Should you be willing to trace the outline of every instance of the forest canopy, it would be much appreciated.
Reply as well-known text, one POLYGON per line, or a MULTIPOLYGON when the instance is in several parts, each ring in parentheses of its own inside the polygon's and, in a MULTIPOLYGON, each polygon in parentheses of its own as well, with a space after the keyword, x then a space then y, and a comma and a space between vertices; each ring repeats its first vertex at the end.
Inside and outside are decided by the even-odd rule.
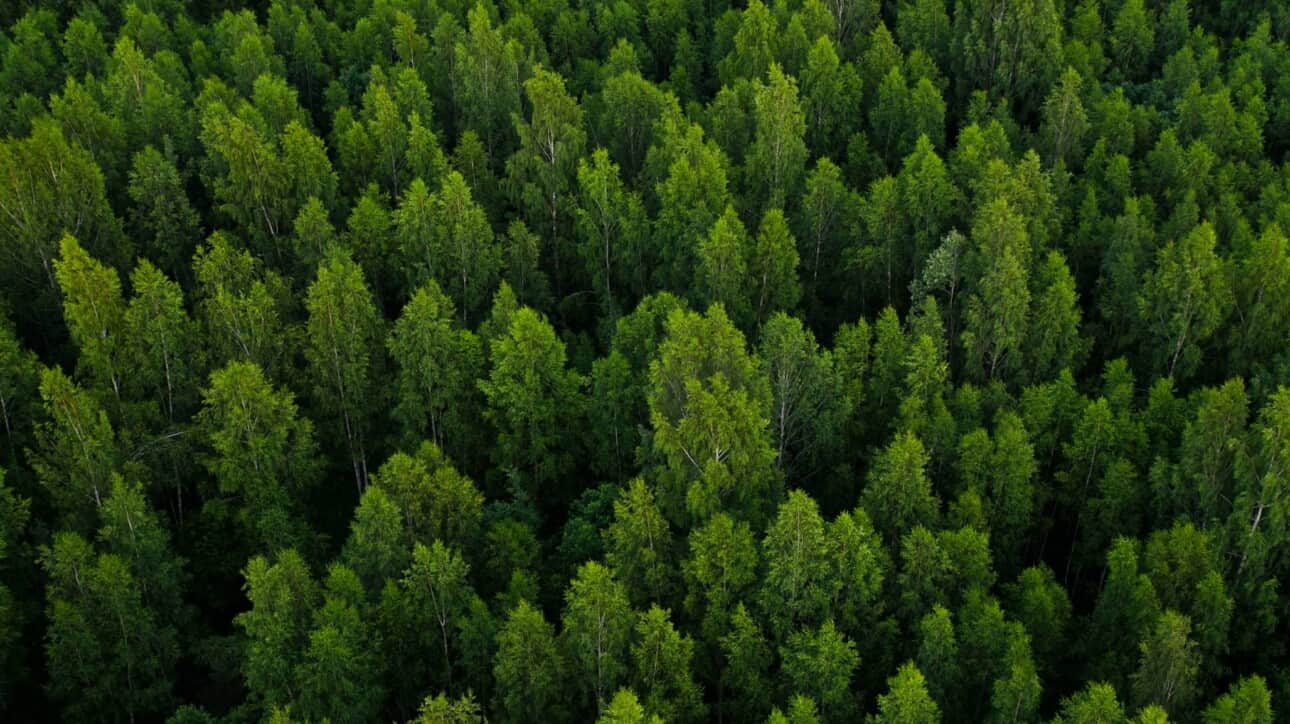
POLYGON ((1290 5, 1221 0, 19 0, 0 4, 0 719, 90 722, 732 722, 930 724, 938 721, 1265 724, 1290 705, 1290 436, 1290 5))

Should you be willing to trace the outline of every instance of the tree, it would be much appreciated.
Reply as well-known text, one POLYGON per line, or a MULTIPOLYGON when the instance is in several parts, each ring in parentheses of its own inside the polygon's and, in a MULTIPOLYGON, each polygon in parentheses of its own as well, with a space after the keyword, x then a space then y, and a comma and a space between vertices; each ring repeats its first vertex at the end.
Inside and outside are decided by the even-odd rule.
POLYGON ((801 243, 801 259, 804 296, 813 317, 817 316, 830 306, 825 303, 832 300, 837 289, 834 283, 840 272, 841 260, 851 229, 858 222, 860 210, 860 196, 847 187, 842 178, 842 171, 826 157, 821 157, 806 178, 804 194, 799 206, 796 236, 801 243))
MULTIPOLYGON (((43 319, 56 312, 58 286, 53 265, 60 239, 73 230, 86 247, 86 253, 115 265, 125 262, 131 253, 105 195, 103 173, 90 153, 67 138, 54 121, 47 119, 33 122, 28 138, 10 138, 0 144, 0 169, 5 169, 1 194, 5 199, 6 212, 0 222, 0 252, 6 260, 3 266, 7 302, 20 322, 43 319)), ((22 54, 21 45, 12 45, 11 53, 22 54)))
POLYGON ((1233 684, 1228 692, 1223 695, 1203 712, 1202 718, 1208 724, 1237 721, 1253 724, 1268 724, 1273 721, 1273 713, 1271 703, 1271 695, 1263 678, 1257 674, 1241 679, 1233 684))
POLYGON ((546 237, 554 265, 557 294, 562 288, 560 260, 569 245, 574 214, 573 192, 578 164, 586 142, 582 111, 576 100, 566 93, 562 76, 536 66, 532 76, 524 82, 524 92, 533 110, 527 124, 517 115, 513 116, 521 147, 507 162, 508 173, 516 189, 517 202, 527 209, 528 224, 546 237))
POLYGON ((787 714, 776 707, 772 709, 770 715, 766 720, 767 724, 819 724, 820 720, 818 707, 816 703, 811 697, 800 694, 794 694, 789 702, 787 714))
POLYGON ((513 145, 508 133, 512 127, 512 114, 519 111, 522 47, 517 39, 506 37, 499 28, 494 28, 485 5, 478 4, 467 13, 468 29, 455 44, 453 59, 454 75, 453 89, 460 125, 474 131, 484 143, 489 159, 495 164, 508 155, 513 145))
POLYGON ((583 682, 581 688, 584 694, 589 694, 598 714, 603 713, 608 701, 608 696, 625 674, 628 642, 631 634, 631 612, 625 589, 609 569, 595 562, 589 562, 580 566, 566 593, 561 635, 564 647, 578 676, 583 682))
MULTIPOLYGON (((988 457, 975 461, 980 465, 979 473, 967 472, 969 486, 979 491, 984 505, 996 559, 1006 564, 1009 570, 1022 558, 1035 507, 1035 480, 1037 465, 1029 435, 1021 419, 1013 413, 999 413, 988 457)), ((967 449, 966 437, 960 443, 960 465, 966 465, 975 455, 967 449)))
MULTIPOLYGON (((448 290, 465 324, 481 312, 485 301, 494 289, 501 264, 501 252, 483 209, 474 201, 471 191, 461 174, 454 171, 445 176, 440 191, 430 199, 431 222, 425 246, 404 247, 405 258, 414 259, 412 263, 418 272, 416 278, 418 286, 432 279, 448 290)), ((407 237, 404 244, 416 243, 407 237)))
POLYGON ((1067 592, 1056 579, 1051 569, 1040 565, 1029 567, 1022 571, 1015 583, 1005 589, 1005 596, 1008 602, 1008 612, 1024 626, 1031 638, 1031 645, 1041 671, 1053 671, 1066 654, 1067 630, 1071 622, 1072 608, 1067 592))
POLYGON ((925 449, 921 441, 911 433, 900 433, 877 457, 870 471, 861 499, 862 504, 885 539, 894 544, 902 532, 918 525, 933 525, 939 515, 939 503, 932 493, 931 484, 925 472, 928 461, 925 449))
POLYGON ((194 389, 200 361, 200 340, 196 326, 185 309, 183 293, 179 284, 167 277, 147 260, 141 260, 129 277, 133 293, 124 314, 124 358, 137 376, 139 385, 148 387, 169 432, 190 415, 195 398, 194 389))
POLYGON ((746 162, 746 176, 762 187, 750 201, 755 204, 754 208, 783 209, 790 199, 796 198, 800 179, 804 172, 807 153, 805 139, 806 125, 804 115, 799 105, 796 79, 784 74, 778 64, 770 64, 767 83, 757 83, 754 99, 756 131, 746 162))
POLYGON ((319 267, 316 280, 309 288, 305 304, 309 315, 306 354, 312 374, 317 382, 314 393, 321 408, 339 417, 349 451, 357 488, 360 495, 366 486, 368 477, 366 444, 365 440, 370 424, 368 413, 372 406, 372 350, 381 335, 380 321, 376 307, 363 279, 362 269, 346 255, 339 253, 330 257, 319 267))
POLYGON ((658 250, 659 265, 655 285, 679 295, 692 287, 693 271, 697 266, 693 240, 708 232, 731 202, 727 187, 726 159, 714 142, 704 139, 703 127, 692 125, 674 131, 675 136, 659 139, 670 154, 662 180, 654 187, 660 208, 655 223, 655 244, 658 250))
POLYGON ((341 560, 362 582, 367 590, 375 592, 383 588, 387 580, 397 580, 410 563, 409 537, 404 529, 403 512, 382 487, 372 484, 361 495, 350 525, 350 533, 341 554, 341 560))
POLYGON ((681 565, 688 584, 686 606, 701 622, 701 628, 710 639, 725 634, 728 621, 740 603, 749 593, 755 581, 758 559, 757 547, 750 528, 745 522, 736 522, 726 513, 718 513, 703 526, 694 530, 689 537, 690 557, 681 565))
POLYGON ((720 304, 727 309, 741 327, 750 328, 752 321, 751 306, 745 292, 747 283, 752 279, 747 264, 754 256, 748 234, 733 206, 728 206, 699 244, 697 250, 699 265, 696 271, 694 301, 697 306, 720 304))
POLYGON ((1053 87, 1043 105, 1041 132, 1045 145, 1046 156, 1051 163, 1063 162, 1068 167, 1076 167, 1082 156, 1082 142, 1089 129, 1088 117, 1080 96, 1082 88, 1082 78, 1074 68, 1068 67, 1053 87))
POLYGON ((1140 645, 1141 657, 1138 669, 1132 678, 1133 697, 1139 706, 1156 704, 1175 714, 1186 711, 1196 695, 1196 679, 1199 667, 1199 656, 1194 642, 1190 639, 1191 623, 1186 617, 1174 611, 1167 611, 1162 614, 1149 635, 1140 645))
POLYGON ((991 0, 971 0, 954 13, 951 53, 955 63, 964 70, 960 82, 960 96, 965 97, 974 89, 986 89, 992 98, 1007 98, 1021 108, 1033 112, 1040 93, 1049 88, 1059 69, 1057 64, 1061 56, 1061 24, 1059 12, 1055 4, 1046 0, 1035 0, 1001 14, 1003 6, 991 0))
POLYGON ((675 96, 646 79, 638 71, 630 70, 606 79, 600 94, 600 114, 596 124, 596 141, 607 149, 610 157, 621 168, 623 177, 630 183, 635 182, 643 167, 647 152, 654 140, 656 126, 665 114, 679 115, 679 105, 675 96))
POLYGON ((447 696, 441 693, 433 697, 427 696, 419 708, 416 724, 471 724, 482 719, 482 710, 470 692, 454 700, 449 700, 447 696))
MULTIPOLYGON (((909 259, 911 263, 910 274, 916 278, 920 267, 949 231, 960 201, 960 193, 951 180, 947 168, 927 135, 920 135, 912 151, 904 160, 897 182, 904 213, 914 238, 912 254, 909 259)), ((914 295, 913 300, 918 301, 919 297, 914 295)))
POLYGON ((648 223, 638 195, 625 190, 616 165, 603 149, 596 149, 590 161, 579 159, 577 171, 579 196, 576 227, 580 254, 597 293, 601 295, 606 311, 616 316, 620 298, 625 302, 636 297, 645 289, 649 273, 643 247, 648 223))
POLYGON ((970 369, 986 379, 992 379, 998 374, 1015 370, 1021 363, 1021 353, 1030 320, 1031 294, 1028 281, 1030 243, 1022 220, 1006 199, 997 199, 980 211, 972 233, 981 272, 967 305, 963 344, 973 365, 970 369))
POLYGON ((1126 0, 1115 16, 1109 40, 1113 58, 1122 74, 1127 77, 1134 78, 1141 77, 1153 53, 1154 39, 1153 23, 1141 0, 1126 0))
POLYGON ((491 342, 492 368, 489 378, 478 383, 487 401, 485 416, 498 430, 498 441, 493 453, 494 462, 502 467, 529 501, 539 501, 538 493, 568 470, 572 451, 568 445, 580 414, 582 377, 575 371, 567 369, 565 347, 547 321, 532 309, 524 308, 515 313, 504 336, 491 342))
POLYGON ((1120 538, 1113 543, 1107 555, 1106 581, 1096 603, 1090 623, 1088 647, 1103 653, 1097 660, 1090 662, 1091 678, 1103 679, 1122 686, 1126 683, 1135 658, 1132 645, 1146 637, 1160 615, 1159 603, 1150 579, 1143 573, 1139 573, 1137 549, 1133 540, 1120 538))
POLYGON ((771 424, 776 446, 776 463, 793 480, 808 480, 814 478, 829 466, 841 440, 841 428, 848 410, 837 394, 840 378, 833 361, 833 355, 819 349, 812 334, 799 321, 781 312, 771 317, 764 326, 758 351, 770 379, 773 398, 771 424))
POLYGON ((656 715, 647 716, 636 695, 630 689, 624 688, 618 690, 602 715, 596 720, 597 724, 661 724, 662 720, 656 715))
POLYGON ((816 630, 802 630, 790 635, 780 653, 785 674, 796 691, 802 692, 819 702, 826 719, 845 719, 854 711, 854 702, 850 695, 851 680, 860 661, 854 643, 836 630, 832 621, 828 619, 816 630))
POLYGON ((941 720, 941 710, 929 694, 922 674, 912 662, 906 662, 895 675, 888 679, 888 693, 878 696, 878 716, 866 719, 873 724, 935 724, 941 720))
POLYGON ((691 661, 694 649, 693 641, 675 629, 670 619, 670 611, 653 604, 647 612, 640 614, 636 629, 636 642, 632 648, 636 686, 644 695, 644 702, 649 711, 669 721, 700 720, 703 713, 702 694, 691 673, 691 661))
POLYGON ((650 364, 650 389, 648 396, 654 450, 661 455, 660 497, 663 511, 674 521, 703 520, 722 509, 753 524, 766 519, 779 485, 768 423, 771 397, 767 382, 746 351, 742 335, 734 328, 721 305, 713 305, 704 316, 678 309, 669 313, 658 359, 650 364))
POLYGON ((671 598, 675 568, 672 558, 672 535, 668 523, 656 505, 654 493, 641 478, 634 478, 613 504, 614 520, 604 531, 607 564, 627 585, 635 603, 642 605, 650 601, 666 601, 671 598))
POLYGON ((65 296, 64 315, 70 336, 80 350, 80 364, 84 374, 112 396, 114 402, 119 406, 123 398, 122 358, 124 354, 122 335, 124 331, 125 304, 121 292, 120 278, 116 270, 92 258, 72 236, 64 236, 60 244, 60 257, 53 262, 55 275, 65 296))
POLYGON ((774 62, 774 48, 778 24, 775 18, 764 4, 758 0, 750 3, 742 13, 732 40, 733 46, 729 54, 718 65, 718 73, 722 84, 729 85, 739 78, 758 79, 765 75, 774 62))
POLYGON ((174 158, 165 155, 151 145, 134 155, 129 177, 128 193, 133 205, 126 217, 131 237, 142 241, 142 253, 161 267, 170 278, 183 279, 189 271, 188 262, 199 240, 201 218, 189 200, 174 158))
POLYGON ((321 595, 317 585, 299 554, 292 548, 281 550, 272 562, 261 556, 250 559, 244 571, 244 588, 252 608, 236 616, 235 621, 246 637, 244 672, 248 687, 266 711, 290 703, 297 694, 294 670, 303 660, 309 640, 313 610, 321 595))
POLYGON ((1236 499, 1233 506, 1230 526, 1235 548, 1241 552, 1236 575, 1252 575, 1269 564, 1268 557, 1287 534, 1282 511, 1290 500, 1284 481, 1284 471, 1290 463, 1290 389, 1282 387, 1265 403, 1254 429, 1257 443, 1253 454, 1238 470, 1236 499))
POLYGON ((110 476, 120 459, 112 426, 106 413, 90 394, 78 387, 57 368, 49 368, 40 373, 40 395, 43 400, 46 420, 38 424, 35 431, 36 451, 28 455, 39 480, 48 491, 56 509, 72 529, 87 530, 93 519, 93 511, 100 506, 108 491, 110 476))
POLYGON ((1115 689, 1108 684, 1101 682, 1092 682, 1083 690, 1063 700, 1058 721, 1062 724, 1079 724, 1097 722, 1105 722, 1109 724, 1126 724, 1129 720, 1117 698, 1115 689))
POLYGON ((754 718, 765 711, 770 699, 768 673, 772 655, 758 622, 740 602, 732 612, 729 631, 719 639, 724 665, 721 675, 721 684, 732 689, 738 695, 729 705, 732 710, 754 718))
POLYGON ((1025 351, 1026 365, 1030 378, 1038 380, 1050 379, 1063 369, 1078 370, 1088 347, 1088 341, 1080 335, 1082 317, 1076 285, 1063 256, 1057 251, 1051 251, 1035 271, 1030 328, 1025 351))
POLYGON ((1154 360, 1157 369, 1170 376, 1188 377, 1193 373, 1201 358, 1201 345, 1220 328, 1232 306, 1232 295, 1220 258, 1215 254, 1216 236, 1212 226, 1206 223, 1198 226, 1177 242, 1169 242, 1159 251, 1155 267, 1148 274, 1139 303, 1142 319, 1156 342, 1154 360))
POLYGON ((108 552, 96 554, 88 542, 73 532, 57 533, 51 547, 42 548, 40 562, 50 580, 46 588, 48 625, 45 649, 50 675, 48 690, 54 699, 63 703, 63 714, 71 718, 93 718, 106 715, 127 719, 160 714, 171 709, 173 669, 178 652, 177 633, 173 626, 160 621, 144 600, 141 589, 125 560, 108 552))
POLYGON ((217 231, 196 253, 193 263, 197 284, 199 310, 212 351, 212 364, 216 367, 235 361, 251 362, 259 366, 263 372, 276 379, 284 375, 284 368, 294 347, 293 331, 286 322, 285 307, 288 294, 286 284, 280 276, 266 268, 244 248, 237 248, 234 238, 217 231))
POLYGON ((510 613, 498 634, 498 649, 493 670, 506 715, 515 721, 531 721, 535 718, 559 718, 563 711, 563 704, 559 696, 566 666, 557 645, 553 629, 538 610, 525 601, 520 601, 510 613))
POLYGON ((749 281, 748 287, 754 290, 757 299, 755 315, 756 326, 761 327, 774 313, 791 311, 796 307, 800 294, 797 268, 799 261, 796 241, 791 234, 782 211, 773 208, 768 210, 762 218, 755 243, 750 246, 748 263, 749 281))
POLYGON ((820 625, 827 619, 835 591, 840 584, 831 565, 829 542, 825 523, 814 500, 802 491, 791 491, 767 530, 763 543, 766 566, 759 597, 761 607, 777 640, 782 640, 803 626, 820 625))
POLYGON ((429 546, 417 542, 413 547, 412 562, 398 584, 397 597, 387 603, 395 607, 398 629, 386 635, 408 636, 415 645, 408 653, 415 661, 392 660, 390 666, 406 666, 409 673, 416 672, 429 677, 442 689, 449 692, 456 691, 454 672, 460 667, 465 653, 464 640, 468 621, 477 597, 468 580, 470 567, 457 551, 436 540, 429 546))
POLYGON ((1237 357, 1250 364, 1257 359, 1267 359, 1276 354, 1276 330, 1283 329, 1290 320, 1290 246, 1279 226, 1271 225, 1253 243, 1248 255, 1239 262, 1240 268, 1234 279, 1237 316, 1242 322, 1234 332, 1237 357))
POLYGON ((461 328, 456 322, 455 306, 432 279, 417 290, 404 308, 386 340, 386 346, 398 368, 393 416, 403 425, 403 439, 410 442, 427 436, 435 445, 456 453, 464 452, 466 443, 472 439, 473 422, 479 410, 478 389, 474 383, 483 367, 483 351, 479 338, 468 329, 461 328))
POLYGON ((309 719, 326 718, 339 722, 369 721, 375 715, 385 697, 381 684, 382 662, 376 653, 380 640, 374 641, 370 627, 361 614, 364 598, 363 588, 353 571, 341 565, 333 565, 329 571, 324 586, 322 606, 314 613, 314 625, 296 673, 298 692, 295 709, 309 719))
POLYGON ((211 453, 201 461, 214 477, 221 493, 235 496, 245 503, 237 509, 237 515, 262 546, 271 550, 288 547, 301 541, 301 522, 292 518, 296 497, 313 484, 317 464, 312 422, 307 418, 299 418, 292 393, 274 388, 254 363, 234 362, 211 374, 208 387, 202 392, 204 406, 197 418, 211 453))
POLYGON ((35 430, 40 368, 35 354, 23 348, 7 315, 0 314, 0 422, 3 426, 5 443, 0 452, 6 466, 17 464, 19 452, 35 430))
POLYGON ((919 643, 916 661, 918 670, 927 672, 925 681, 926 689, 934 699, 948 706, 952 693, 956 692, 960 665, 958 644, 951 613, 941 605, 935 605, 932 610, 919 621, 918 628, 919 643))

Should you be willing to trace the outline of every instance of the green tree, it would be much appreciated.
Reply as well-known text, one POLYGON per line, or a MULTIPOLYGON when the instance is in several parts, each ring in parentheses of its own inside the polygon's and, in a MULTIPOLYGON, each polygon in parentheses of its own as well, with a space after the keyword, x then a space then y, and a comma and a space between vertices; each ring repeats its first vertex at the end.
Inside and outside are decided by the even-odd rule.
POLYGON ((1029 378, 1037 380, 1052 379, 1063 369, 1078 370, 1089 345, 1088 340, 1081 336, 1082 315, 1075 280, 1071 274, 1064 257, 1058 251, 1050 251, 1035 271, 1030 327, 1024 350, 1029 378))
POLYGON ((558 339, 549 323, 535 311, 524 307, 514 314, 505 335, 491 342, 492 369, 489 378, 478 383, 487 401, 485 416, 499 431, 493 458, 530 502, 535 502, 551 483, 560 479, 572 463, 572 444, 582 407, 581 387, 584 379, 575 371, 567 369, 565 345, 558 339))
POLYGON ((758 352, 770 380, 773 399, 771 423, 776 446, 777 464, 793 480, 809 480, 815 478, 831 464, 841 441, 841 428, 848 411, 843 400, 836 396, 841 381, 831 353, 819 349, 812 334, 798 320, 780 312, 771 317, 764 326, 758 352))
POLYGON ((923 675, 912 662, 906 662, 896 674, 888 679, 888 693, 878 696, 878 714, 866 720, 875 724, 935 724, 941 720, 941 709, 929 694, 923 675))
POLYGON ((455 171, 445 175, 440 191, 430 200, 430 227, 426 246, 418 247, 414 253, 408 247, 404 248, 405 257, 412 259, 419 284, 434 278, 449 293, 462 316, 463 323, 468 323, 481 312, 485 301, 493 291, 501 265, 501 251, 483 210, 475 200, 463 177, 455 171))
MULTIPOLYGON (((105 195, 103 174, 92 155, 74 142, 70 143, 53 120, 39 120, 32 124, 30 136, 0 141, 0 169, 5 169, 0 193, 6 200, 7 211, 0 221, 0 253, 4 256, 3 275, 6 300, 19 321, 47 319, 57 308, 58 284, 53 263, 58 253, 59 241, 73 230, 88 254, 112 264, 123 264, 131 252, 105 195)), ((10 45, 11 53, 21 54, 21 45, 10 45)))
POLYGON ((778 64, 770 64, 767 83, 757 83, 754 99, 756 131, 746 162, 746 175, 751 184, 756 184, 755 192, 749 200, 754 208, 781 209, 798 195, 798 186, 805 169, 807 150, 805 140, 806 124, 804 115, 798 101, 797 81, 792 77, 786 76, 778 64))
POLYGON ((749 328, 752 322, 752 310, 746 286, 753 276, 749 273, 748 263, 753 256, 751 239, 733 206, 728 206, 696 248, 699 263, 695 276, 694 301, 699 307, 720 303, 742 327, 749 328))
POLYGON ((513 144, 509 134, 512 127, 512 114, 520 110, 522 46, 518 40, 506 37, 500 28, 494 28, 485 5, 478 4, 467 13, 468 28, 455 45, 453 59, 455 74, 453 86, 459 121, 461 125, 474 131, 483 142, 489 158, 495 165, 507 156, 513 144))
POLYGON ((1206 724, 1217 724, 1221 722, 1242 722, 1250 724, 1268 724, 1273 721, 1271 695, 1263 678, 1258 675, 1252 675, 1239 680, 1232 685, 1229 691, 1220 697, 1204 711, 1202 717, 1206 724))
POLYGON ((302 542, 302 522, 293 516, 298 498, 314 481, 317 465, 312 422, 299 416, 291 392, 274 388, 254 363, 234 362, 211 374, 209 385, 202 393, 204 406, 197 419, 211 454, 203 458, 203 463, 215 478, 219 491, 242 502, 235 513, 262 546, 272 550, 302 542))
POLYGON ((552 253, 557 293, 562 290, 561 259, 571 246, 575 204, 574 193, 579 158, 583 155, 586 139, 582 111, 577 101, 567 93, 561 75, 535 66, 532 76, 524 82, 525 95, 532 109, 528 122, 513 116, 521 148, 507 161, 508 173, 516 190, 517 203, 526 210, 529 226, 545 236, 552 253))
POLYGON ((678 309, 669 313, 658 358, 650 364, 650 388, 648 399, 655 452, 661 456, 660 497, 662 510, 675 521, 702 520, 723 509, 756 525, 767 518, 780 486, 768 424, 771 399, 769 386, 745 348, 743 336, 734 328, 721 305, 713 305, 704 316, 678 309))
POLYGON ((1031 294, 1028 279, 1030 244, 1024 223, 1006 199, 996 199, 980 211, 972 233, 980 275, 967 303, 965 326, 962 338, 972 370, 985 379, 992 379, 1000 374, 1015 371, 1022 363, 1021 355, 1030 319, 1031 294))
POLYGON ((403 439, 409 442, 427 437, 437 446, 459 454, 465 452, 465 445, 473 439, 474 421, 479 409, 478 391, 475 382, 483 367, 483 352, 480 340, 475 334, 457 325, 455 306, 432 279, 417 290, 404 308, 386 340, 386 346, 397 367, 393 415, 403 428, 403 439))
POLYGON ((188 275, 188 262, 199 240, 200 230, 200 217, 188 198, 175 159, 165 155, 152 146, 135 154, 129 176, 128 193, 133 204, 126 216, 131 237, 140 240, 142 253, 161 267, 170 278, 183 279, 188 275))
POLYGON ((64 236, 60 244, 60 257, 53 262, 55 275, 64 294, 64 316, 70 336, 80 351, 78 364, 83 374, 91 380, 119 406, 123 399, 124 346, 123 339, 126 306, 121 291, 120 279, 116 270, 92 258, 72 236, 64 236))
POLYGON ((244 570, 244 589, 252 607, 235 617, 235 622, 246 637, 243 670, 248 688, 265 711, 290 703, 298 694, 294 671, 302 662, 309 643, 313 611, 321 596, 319 588, 301 557, 294 549, 287 548, 277 553, 272 563, 261 555, 251 559, 244 570))
POLYGON ((707 233, 731 202, 727 186, 727 162, 720 149, 710 140, 705 140, 703 128, 694 124, 674 132, 677 137, 664 137, 659 141, 669 154, 661 180, 654 189, 659 203, 654 236, 658 251, 659 264, 655 285, 679 294, 691 288, 697 261, 695 239, 707 233))
POLYGON ((747 286, 756 297, 755 322, 759 328, 775 313, 793 311, 800 297, 800 289, 797 269, 799 262, 797 243, 790 231, 783 212, 772 207, 762 217, 756 240, 749 248, 749 256, 747 264, 749 277, 747 286))
POLYGON ((854 643, 836 630, 832 620, 827 620, 816 630, 802 630, 790 635, 780 652, 786 677, 796 691, 802 692, 819 702, 826 719, 844 720, 854 712, 854 701, 850 694, 851 680, 859 664, 859 658, 854 643))
POLYGON ((814 500, 804 492, 797 490, 790 493, 767 529, 763 544, 766 565, 759 596, 761 607, 777 640, 781 640, 802 626, 820 625, 828 618, 835 591, 840 584, 831 565, 830 548, 826 525, 814 500))
POLYGON ((1129 720, 1122 705, 1117 698, 1115 689, 1108 684, 1101 682, 1091 682, 1086 688, 1062 701, 1060 714, 1055 721, 1061 724, 1090 724, 1094 722, 1104 722, 1108 724, 1127 724, 1129 720))
POLYGON ((377 714, 385 695, 380 683, 383 672, 381 660, 377 654, 379 640, 373 640, 370 626, 362 614, 365 591, 354 572, 338 564, 331 567, 324 583, 322 605, 314 612, 312 629, 296 672, 298 692, 294 709, 309 720, 325 718, 337 722, 354 722, 369 721, 377 714))
POLYGON ((735 607, 731 616, 729 631, 721 636, 720 643, 724 664, 721 674, 721 683, 735 692, 737 696, 728 706, 733 711, 747 717, 756 717, 765 712, 770 700, 768 670, 772 661, 772 655, 758 622, 740 602, 735 607))
POLYGON ((346 255, 338 253, 327 259, 318 269, 316 280, 309 288, 305 303, 309 316, 307 330, 309 343, 305 350, 311 373, 316 382, 314 394, 320 407, 329 414, 340 418, 358 490, 361 494, 368 480, 366 440, 370 426, 369 412, 373 405, 372 352, 382 334, 381 323, 376 306, 364 281, 362 269, 346 255))
POLYGON ((1058 6, 1047 0, 1035 0, 1001 13, 1004 6, 992 0, 971 0, 955 10, 951 53, 954 61, 963 71, 960 81, 960 97, 965 97, 973 90, 985 88, 993 98, 1009 98, 1021 108, 1034 112, 1040 95, 1049 88, 1060 69, 1061 47, 1061 21, 1058 6))
POLYGON ((643 606, 647 602, 670 601, 673 587, 676 567, 673 561, 672 534, 667 521, 656 505, 654 493, 641 478, 634 478, 613 504, 614 518, 603 534, 605 540, 606 562, 628 588, 634 602, 643 606))
POLYGON ((1198 226, 1177 242, 1168 242, 1159 252, 1155 267, 1148 273, 1139 303, 1142 319, 1155 343, 1154 361, 1157 369, 1170 376, 1187 377, 1194 372, 1201 359, 1201 346, 1221 327, 1234 301, 1221 260, 1215 253, 1216 237, 1213 227, 1207 223, 1198 226))
POLYGON ((1138 668, 1132 677, 1133 699, 1141 706, 1155 704, 1176 715, 1188 711, 1197 694, 1196 682, 1199 666, 1199 657, 1195 644, 1190 638, 1191 624, 1187 617, 1173 611, 1167 611, 1162 614, 1150 633, 1140 644, 1141 657, 1138 668))
POLYGON ((842 256, 852 229, 859 219, 861 201, 859 195, 845 185, 841 170, 826 157, 821 157, 806 178, 804 194, 800 203, 795 229, 801 248, 802 279, 805 301, 814 318, 825 312, 839 290, 835 283, 841 272, 842 256))
POLYGON ((561 635, 565 649, 581 683, 579 687, 584 696, 588 694, 598 713, 603 713, 609 696, 626 673, 628 646, 632 631, 631 611, 624 586, 609 569, 595 562, 589 562, 580 566, 566 593, 561 635))
POLYGON ((893 543, 898 540, 901 532, 918 525, 933 525, 939 516, 939 504, 933 493, 926 471, 928 457, 922 442, 911 433, 899 433, 876 458, 861 496, 861 502, 886 540, 893 543))
POLYGON ((294 347, 293 331, 287 324, 287 286, 281 277, 269 270, 246 249, 236 247, 233 238, 217 231, 198 251, 193 262, 197 285, 198 308, 212 352, 212 364, 217 367, 233 361, 251 362, 260 366, 261 370, 275 378, 282 376, 294 347))
POLYGON ((644 693, 644 704, 650 712, 669 721, 696 721, 702 719, 704 709, 701 690, 694 680, 691 672, 694 644, 690 638, 677 631, 670 619, 670 611, 653 604, 647 612, 640 614, 636 629, 636 641, 632 648, 635 686, 644 693))
POLYGON ((50 547, 41 548, 40 562, 50 580, 46 587, 48 625, 45 647, 50 676, 48 690, 68 718, 94 718, 104 716, 126 719, 160 714, 172 707, 172 677, 178 652, 177 633, 173 626, 158 620, 156 613, 145 603, 142 588, 125 559, 111 553, 95 553, 90 544, 75 533, 63 532, 56 535, 50 547))
POLYGON ((624 188, 617 166, 603 149, 596 149, 590 161, 579 159, 577 171, 579 197, 576 228, 580 255, 607 312, 615 317, 620 304, 633 299, 645 290, 649 274, 644 255, 648 224, 639 197, 624 188))
POLYGON ((544 619, 543 615, 526 601, 521 600, 509 614, 498 635, 498 649, 493 670, 506 716, 515 721, 531 721, 536 718, 559 719, 564 712, 564 706, 560 696, 566 664, 557 645, 553 627, 544 619))
POLYGON ((94 513, 108 493, 111 473, 121 463, 115 435, 107 414, 91 395, 77 386, 57 368, 49 368, 40 373, 40 391, 46 419, 38 424, 35 431, 36 448, 28 456, 39 481, 47 490, 56 510, 74 530, 88 531, 94 513))
POLYGON ((1049 93, 1043 105, 1041 130, 1046 156, 1051 163, 1064 162, 1067 167, 1076 167, 1082 156, 1082 142, 1089 129, 1088 116, 1081 98, 1083 79, 1074 68, 1068 67, 1049 93))

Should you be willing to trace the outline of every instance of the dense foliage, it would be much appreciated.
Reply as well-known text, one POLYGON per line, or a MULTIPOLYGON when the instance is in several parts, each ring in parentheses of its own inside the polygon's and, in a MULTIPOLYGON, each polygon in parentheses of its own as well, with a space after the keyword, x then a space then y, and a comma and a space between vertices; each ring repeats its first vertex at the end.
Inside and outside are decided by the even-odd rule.
POLYGON ((605 722, 1269 722, 1290 705, 1290 443, 1290 12, 1285 4, 1200 0, 570 0, 28 0, 0 5, 0 717, 10 721, 605 722))

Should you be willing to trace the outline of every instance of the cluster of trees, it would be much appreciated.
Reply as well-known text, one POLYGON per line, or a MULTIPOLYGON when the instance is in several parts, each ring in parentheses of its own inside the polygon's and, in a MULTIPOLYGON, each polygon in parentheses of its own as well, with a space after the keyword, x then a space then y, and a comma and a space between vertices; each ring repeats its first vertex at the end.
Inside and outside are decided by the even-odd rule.
POLYGON ((1290 701, 1290 466, 1290 14, 1284 5, 1186 0, 774 0, 314 0, 30 1, 0 5, 0 717, 22 720, 217 722, 722 721, 1270 722, 1290 701))

